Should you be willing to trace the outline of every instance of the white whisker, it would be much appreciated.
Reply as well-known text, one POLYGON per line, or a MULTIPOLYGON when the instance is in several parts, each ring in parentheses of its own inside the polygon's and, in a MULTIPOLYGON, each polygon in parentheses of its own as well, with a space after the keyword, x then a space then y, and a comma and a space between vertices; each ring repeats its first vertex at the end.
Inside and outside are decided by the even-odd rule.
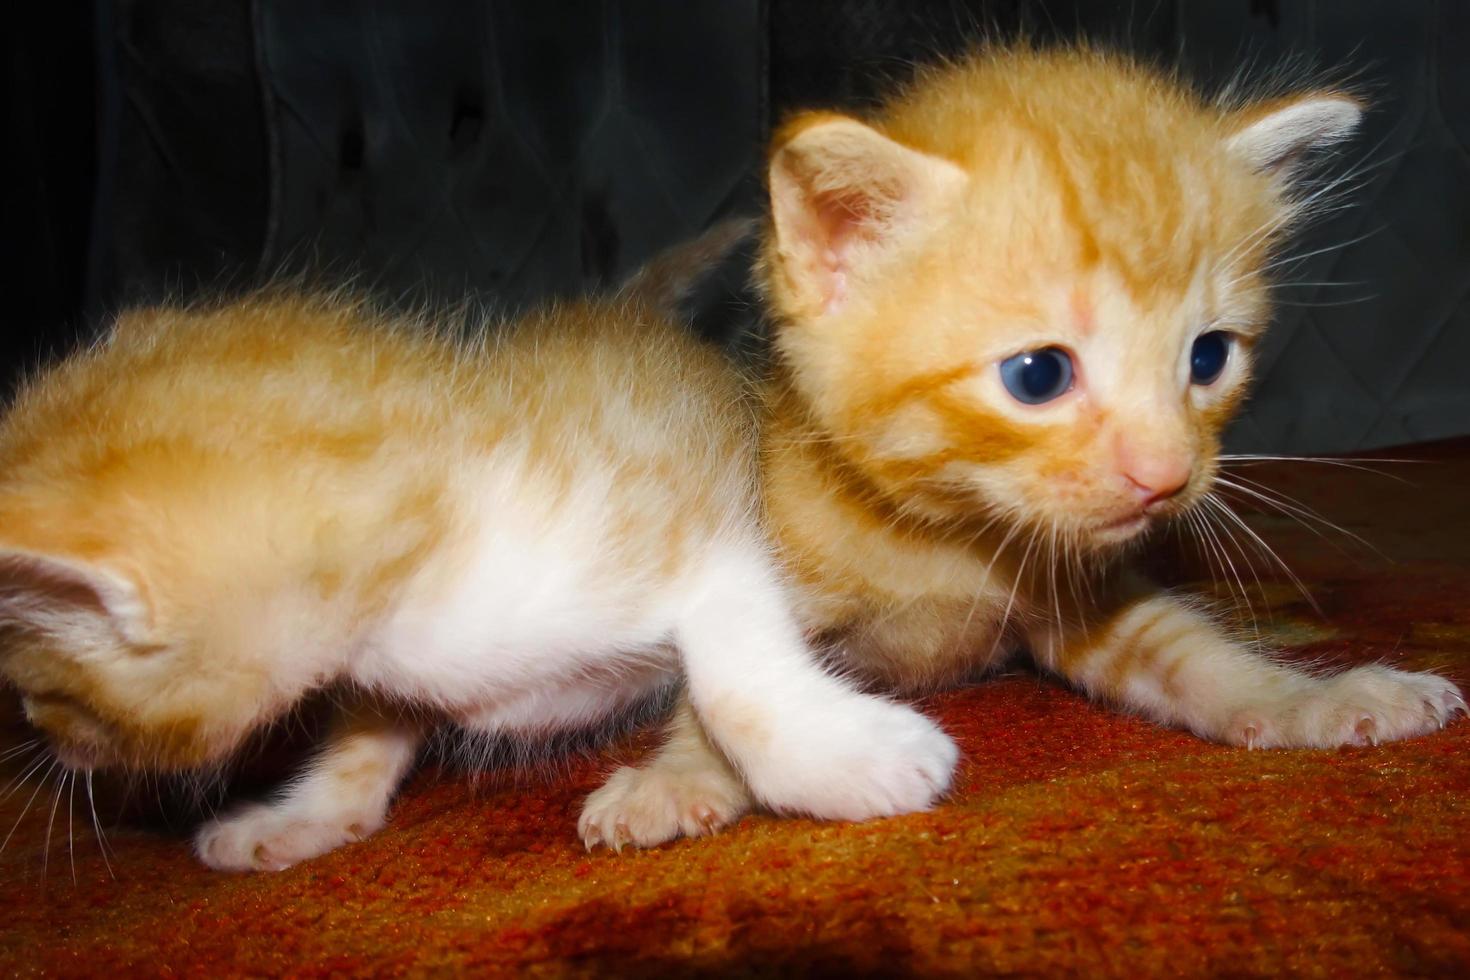
POLYGON ((1338 544, 1310 522, 1314 522, 1355 541, 1378 554, 1386 560, 1391 560, 1369 541, 1349 529, 1329 520, 1305 505, 1285 497, 1273 495, 1279 492, 1236 474, 1233 479, 1217 476, 1216 483, 1222 487, 1245 495, 1293 519, 1320 538, 1333 544, 1338 544))
POLYGON ((1324 615, 1320 607, 1305 585, 1295 573, 1265 541, 1242 519, 1230 508, 1217 499, 1208 496, 1204 499, 1213 500, 1215 507, 1249 535, 1260 547, 1282 570, 1318 615, 1324 615))
POLYGON ((1025 568, 1037 539, 1037 530, 1033 529, 1028 539, 1028 543, 1017 568, 1011 589, 1008 596, 1006 605, 1000 618, 996 636, 992 644, 990 655, 993 659, 1008 626, 1011 613, 1024 572, 1025 568))
POLYGON ((1411 482, 1399 475, 1382 471, 1365 464, 1409 464, 1429 462, 1425 460, 1395 458, 1359 458, 1347 459, 1328 457, 1285 456, 1249 454, 1223 454, 1217 457, 1222 463, 1231 464, 1236 470, 1242 466, 1276 462, 1305 462, 1326 465, 1331 465, 1364 472, 1401 482, 1413 486, 1411 482))
POLYGON ((47 762, 50 757, 43 752, 32 764, 19 775, 13 778, 0 795, 0 803, 6 800, 14 793, 19 790, 34 772, 47 762))
POLYGON ((0 762, 4 762, 27 751, 35 748, 40 741, 37 737, 18 744, 0 753, 0 762))
POLYGON ((39 780, 35 789, 25 804, 8 834, 0 844, 0 853, 3 853, 9 842, 20 825, 36 797, 49 780, 51 772, 59 765, 59 761, 53 758, 50 765, 39 780))
POLYGON ((43 850, 43 862, 41 878, 43 885, 47 879, 49 864, 50 842, 68 770, 63 768, 57 779, 53 803, 47 823, 45 840, 43 850))
POLYGON ((1349 239, 1318 248, 1308 252, 1271 261, 1257 271, 1264 273, 1269 273, 1289 263, 1298 263, 1319 255, 1337 251, 1362 242, 1380 233, 1386 229, 1387 225, 1381 226, 1349 239))
MULTIPOLYGON (((1255 582, 1257 593, 1264 596, 1264 590, 1258 572, 1246 551, 1229 527, 1224 525, 1219 525, 1219 529, 1229 543, 1233 546, 1255 582)), ((1250 600, 1242 577, 1227 552, 1225 556, 1238 583, 1250 617, 1253 632, 1258 642, 1262 639, 1258 617, 1250 600)), ((1224 506, 1213 494, 1206 494, 1204 500, 1208 504, 1219 509, 1224 506)))
POLYGON ((1217 584, 1213 565, 1209 560, 1205 551, 1201 533, 1197 524, 1198 518, 1192 511, 1187 511, 1181 516, 1189 532, 1188 536, 1192 539, 1201 562, 1210 576, 1212 586, 1217 584))
POLYGON ((73 883, 76 887, 77 881, 75 854, 74 821, 74 801, 77 772, 73 769, 69 774, 67 802, 68 802, 67 817, 68 852, 73 883))
POLYGON ((94 827, 102 856, 110 877, 115 881, 116 877, 113 871, 108 856, 108 850, 104 835, 102 831, 96 810, 93 788, 93 775, 90 769, 86 773, 86 787, 89 806, 94 827))
MULTIPOLYGON (((1014 536, 1019 525, 1016 525, 1006 534, 1001 543, 995 550, 985 570, 983 586, 977 586, 961 629, 957 635, 961 641, 966 637, 981 598, 989 588, 992 568, 1014 536)), ((977 542, 980 537, 1000 518, 996 517, 987 522, 975 535, 971 543, 977 542)))
POLYGON ((1048 577, 1052 603, 1056 618, 1056 627, 1059 635, 1065 632, 1056 576, 1057 567, 1057 532, 1054 522, 1048 530, 1048 556, 1049 560, 1048 577))
MULTIPOLYGON (((1226 573, 1224 580, 1228 591, 1234 596, 1238 596, 1237 609, 1243 603, 1258 635, 1259 628, 1255 613, 1242 578, 1223 542, 1221 535, 1228 533, 1227 529, 1217 522, 1212 522, 1210 511, 1201 509, 1200 513, 1202 525, 1208 534, 1220 560, 1222 569, 1226 573)), ((1210 495, 1206 494, 1201 500, 1201 504, 1214 505, 1210 495)))

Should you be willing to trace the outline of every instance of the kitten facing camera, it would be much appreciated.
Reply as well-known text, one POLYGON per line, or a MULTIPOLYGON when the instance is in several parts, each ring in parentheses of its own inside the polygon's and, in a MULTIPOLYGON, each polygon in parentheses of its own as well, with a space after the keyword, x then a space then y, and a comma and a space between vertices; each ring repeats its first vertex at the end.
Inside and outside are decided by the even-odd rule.
MULTIPOLYGON (((857 820, 928 807, 948 786, 957 751, 938 727, 907 707, 858 690, 817 668, 790 610, 791 597, 758 523, 755 411, 740 377, 652 302, 679 289, 677 254, 608 301, 562 304, 460 342, 431 322, 397 320, 353 301, 280 292, 212 306, 128 311, 101 342, 31 381, 0 423, 0 668, 54 755, 59 779, 105 767, 165 773, 215 765, 312 691, 331 685, 342 707, 319 756, 273 799, 227 812, 197 833, 196 851, 208 866, 233 870, 282 868, 377 831, 431 724, 536 738, 597 725, 681 679, 707 738, 742 772, 741 786, 775 810, 857 820)), ((614 816, 584 823, 583 835, 621 847, 627 830, 614 816)), ((716 814, 699 802, 678 813, 691 836, 714 822, 716 814)))
MULTIPOLYGON (((794 117, 775 134, 768 170, 771 211, 757 273, 773 323, 775 355, 763 388, 762 483, 769 530, 796 581, 798 619, 846 671, 884 690, 925 691, 967 678, 1021 651, 1093 697, 1211 740, 1247 748, 1328 747, 1403 739, 1435 731, 1466 709, 1458 688, 1436 675, 1368 665, 1330 676, 1308 672, 1236 639, 1191 600, 1161 591, 1131 572, 1126 557, 1151 530, 1173 521, 1230 520, 1211 488, 1230 484, 1219 457, 1221 431, 1245 394, 1256 345, 1270 317, 1269 285, 1287 233, 1332 191, 1303 184, 1314 154, 1349 137, 1361 118, 1359 99, 1338 89, 1275 92, 1257 99, 1207 100, 1169 76, 1119 57, 1083 49, 995 49, 924 74, 869 117, 814 112, 794 117)), ((659 795, 708 796, 726 821, 744 810, 740 778, 705 744, 695 712, 682 711, 663 750, 640 769, 621 769, 588 805, 660 815, 659 795)), ((637 842, 652 845, 682 829, 666 817, 631 822, 637 842)))

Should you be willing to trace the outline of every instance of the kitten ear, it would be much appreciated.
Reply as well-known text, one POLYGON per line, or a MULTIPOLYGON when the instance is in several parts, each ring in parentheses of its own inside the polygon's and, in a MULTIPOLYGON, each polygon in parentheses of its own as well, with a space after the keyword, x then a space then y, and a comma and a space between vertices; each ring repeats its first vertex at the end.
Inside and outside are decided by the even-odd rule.
POLYGON ((1348 137, 1357 128, 1363 113, 1363 105, 1353 97, 1338 92, 1319 92, 1281 100, 1275 100, 1242 110, 1235 115, 1237 129, 1225 140, 1227 149, 1245 160, 1258 171, 1276 174, 1290 171, 1307 151, 1327 146, 1348 137))
POLYGON ((91 616, 107 619, 124 639, 135 643, 145 643, 150 631, 150 609, 137 585, 116 572, 96 565, 63 558, 0 548, 0 622, 27 624, 58 617, 91 616))
POLYGON ((907 148, 850 117, 819 113, 799 116, 779 132, 769 167, 769 182, 776 236, 778 270, 799 310, 810 313, 831 312, 844 304, 849 273, 895 244, 941 210, 943 205, 969 181, 963 169, 946 160, 907 148))

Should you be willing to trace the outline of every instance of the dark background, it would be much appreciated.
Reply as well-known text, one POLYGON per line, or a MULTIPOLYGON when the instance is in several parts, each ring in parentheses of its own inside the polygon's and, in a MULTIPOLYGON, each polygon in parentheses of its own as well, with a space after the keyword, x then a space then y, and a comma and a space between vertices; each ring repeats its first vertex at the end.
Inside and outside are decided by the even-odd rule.
MULTIPOLYGON (((306 3, 299 0, 102 0, 19 11, 6 41, 6 304, 0 351, 4 378, 71 346, 120 304, 239 288, 285 272, 352 281, 392 301, 455 300, 468 292, 508 310, 542 298, 610 284, 655 251, 724 215, 759 211, 762 148, 773 121, 794 108, 867 104, 921 61, 962 52, 981 36, 1096 39, 1181 68, 1208 87, 1252 64, 1271 66, 1288 57, 1361 80, 1376 102, 1362 138, 1337 166, 1360 171, 1352 205, 1304 236, 1264 362, 1256 401, 1231 438, 1237 447, 1294 452, 1344 451, 1470 432, 1470 94, 1470 4, 1424 0, 1134 0, 1130 1, 622 0, 543 4, 449 0, 306 3)), ((709 305, 700 327, 726 339, 748 326, 748 310, 734 294, 709 305)), ((725 282, 738 287, 744 271, 732 266, 725 282)))

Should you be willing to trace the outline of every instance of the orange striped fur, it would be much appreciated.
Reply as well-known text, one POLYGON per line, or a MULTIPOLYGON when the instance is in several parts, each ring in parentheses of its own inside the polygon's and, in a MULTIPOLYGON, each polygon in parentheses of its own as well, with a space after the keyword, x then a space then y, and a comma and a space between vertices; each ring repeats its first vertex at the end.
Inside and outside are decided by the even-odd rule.
POLYGON ((44 375, 20 394, 0 429, 0 594, 8 587, 6 565, 31 554, 116 571, 138 585, 149 616, 140 636, 74 636, 79 651, 60 656, 53 636, 13 628, 0 654, 4 673, 29 696, 34 721, 85 756, 171 770, 217 759, 249 732, 337 673, 355 630, 388 614, 411 581, 432 592, 425 575, 454 573, 453 552, 467 533, 475 467, 492 455, 522 453, 540 505, 553 510, 588 473, 609 473, 624 492, 613 504, 605 574, 618 579, 628 567, 667 580, 684 568, 686 544, 712 534, 748 492, 754 421, 740 384, 712 352, 634 302, 565 304, 483 337, 490 350, 455 341, 427 321, 397 320, 351 300, 279 292, 210 307, 133 310, 123 315, 105 340, 44 375), (285 632, 309 622, 312 643, 285 632))
POLYGON ((1136 508, 1119 474, 1130 456, 1188 461, 1189 483, 1149 520, 1155 524, 1188 511, 1211 486, 1220 434, 1249 382, 1249 353, 1269 314, 1265 266, 1299 208, 1284 167, 1254 165, 1228 145, 1241 129, 1282 107, 1311 101, 1358 110, 1350 95, 1319 92, 1235 111, 1208 102, 1164 74, 1094 50, 999 49, 925 74, 871 117, 797 116, 778 132, 772 157, 773 221, 763 252, 762 275, 777 321, 778 366, 771 384, 764 449, 770 522, 808 587, 813 628, 844 637, 848 658, 888 684, 920 688, 970 673, 1025 639, 1031 621, 1107 621, 1109 604, 1084 601, 1105 591, 1118 555, 1138 536, 1106 529, 1136 508), (894 198, 865 212, 882 214, 842 259, 843 300, 824 309, 811 304, 800 211, 822 195, 863 196, 894 198), (1067 348, 1078 368, 1077 390, 1049 406, 1023 406, 1001 387, 996 365, 1008 355, 1049 346, 1067 348), (1192 339, 1212 324, 1235 335, 1229 371, 1212 387, 1190 386, 1183 373, 1192 339), (863 167, 864 152, 886 159, 896 146, 911 156, 897 192, 885 164, 863 167), (929 550, 931 575, 890 574, 907 556, 929 550), (842 141, 869 143, 836 164, 828 130, 845 125, 842 141))
MULTIPOLYGON (((798 586, 798 610, 809 631, 829 642, 835 663, 884 690, 923 691, 977 673, 1020 649, 1093 695, 1218 741, 1247 746, 1317 746, 1406 737, 1432 730, 1465 706, 1456 687, 1439 677, 1372 667, 1324 679, 1284 665, 1235 639, 1187 600, 1158 592, 1128 574, 1126 556, 1148 530, 1197 510, 1216 477, 1219 435, 1247 388, 1252 349, 1267 320, 1270 258, 1311 200, 1293 182, 1309 154, 1350 134, 1362 110, 1354 96, 1335 90, 1307 91, 1234 107, 1206 100, 1165 74, 1095 50, 996 49, 924 74, 877 111, 860 119, 825 111, 795 116, 777 131, 768 163, 771 210, 758 272, 775 322, 776 366, 766 385, 762 456, 767 523, 798 586), (1004 387, 999 365, 1009 357, 1051 347, 1067 352, 1075 370, 1072 388, 1043 404, 1024 404, 1004 387), (1191 383, 1190 358, 1195 339, 1217 329, 1230 335, 1226 369, 1211 383, 1191 383)), ((739 779, 681 723, 643 771, 619 773, 621 791, 651 798, 707 792, 728 820, 739 779)))

